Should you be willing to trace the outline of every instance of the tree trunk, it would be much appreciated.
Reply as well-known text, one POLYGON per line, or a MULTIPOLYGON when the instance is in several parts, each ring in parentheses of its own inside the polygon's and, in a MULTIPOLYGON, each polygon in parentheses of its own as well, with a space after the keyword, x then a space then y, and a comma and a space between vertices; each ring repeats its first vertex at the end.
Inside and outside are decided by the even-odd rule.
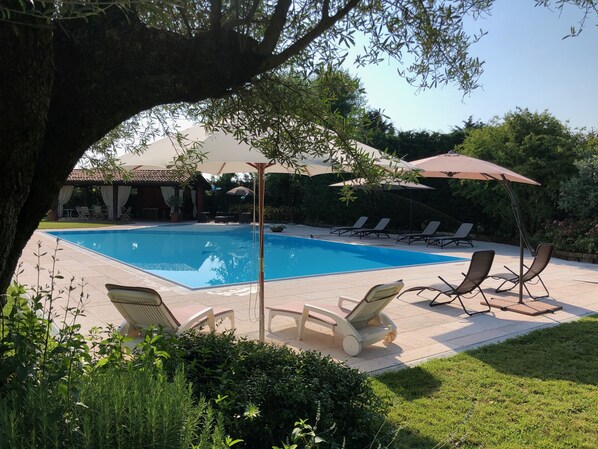
POLYGON ((28 25, 17 25, 4 21, 0 21, 0 60, 0 158, 2 169, 0 180, 0 294, 4 293, 12 277, 23 247, 37 225, 31 221, 31 216, 38 216, 38 222, 50 206, 55 192, 47 196, 47 201, 37 205, 35 212, 27 209, 27 204, 36 169, 36 163, 44 143, 48 112, 54 75, 52 64, 52 30, 35 19, 24 17, 20 19, 28 25))

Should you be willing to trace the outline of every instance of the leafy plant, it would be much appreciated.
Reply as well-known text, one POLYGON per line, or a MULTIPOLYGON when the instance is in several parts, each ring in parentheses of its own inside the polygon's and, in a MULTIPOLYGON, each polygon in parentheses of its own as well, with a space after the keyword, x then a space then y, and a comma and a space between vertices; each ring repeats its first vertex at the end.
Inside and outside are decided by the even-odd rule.
MULTIPOLYGON (((57 288, 57 281, 63 278, 56 268, 57 257, 59 250, 58 243, 50 257, 52 261, 49 271, 50 284, 45 286, 38 284, 28 291, 24 286, 15 282, 8 289, 3 299, 0 314, 0 395, 4 392, 12 390, 23 390, 28 383, 42 385, 46 388, 64 388, 75 391, 74 380, 80 373, 80 367, 90 362, 89 349, 84 338, 80 333, 80 326, 76 321, 83 312, 84 304, 87 298, 81 285, 78 294, 72 278, 66 288, 57 288)), ((37 269, 41 270, 41 259, 48 254, 42 252, 41 244, 38 243, 37 258, 37 269)))
POLYGON ((183 198, 180 196, 173 195, 168 199, 167 204, 173 209, 173 213, 178 213, 180 212, 180 208, 183 203, 183 198))
POLYGON ((290 443, 283 443, 282 448, 274 445, 272 449, 297 449, 301 448, 310 449, 316 447, 321 443, 326 441, 316 434, 316 428, 307 423, 307 420, 301 420, 295 423, 295 427, 291 434, 291 439, 290 443))

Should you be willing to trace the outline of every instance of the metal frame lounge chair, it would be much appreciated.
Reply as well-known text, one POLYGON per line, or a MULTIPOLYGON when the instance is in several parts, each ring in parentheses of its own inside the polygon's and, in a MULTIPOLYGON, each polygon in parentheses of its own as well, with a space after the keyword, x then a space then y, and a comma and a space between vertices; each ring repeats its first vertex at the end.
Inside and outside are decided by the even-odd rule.
POLYGON ((79 218, 89 220, 91 216, 89 209, 87 206, 78 206, 80 207, 76 207, 77 215, 78 213, 79 218))
MULTIPOLYGON (((535 257, 530 267, 524 266, 527 270, 522 277, 523 286, 526 290, 529 296, 534 299, 547 298, 550 294, 540 276, 540 274, 546 267, 550 261, 554 250, 554 244, 543 243, 538 245, 535 257), (532 295, 527 285, 529 283, 533 285, 541 284, 544 289, 546 294, 541 296, 536 296, 532 295)), ((497 293, 509 291, 516 287, 519 283, 519 274, 505 266, 508 272, 492 274, 488 277, 503 281, 496 290, 497 293), (508 288, 501 288, 507 283, 514 284, 508 288)))
POLYGON ((311 322, 326 327, 343 336, 343 349, 349 356, 355 356, 359 354, 364 346, 383 340, 390 342, 396 338, 396 324, 382 311, 398 294, 405 284, 400 280, 392 283, 377 285, 371 288, 361 300, 344 297, 339 298, 337 305, 328 305, 300 303, 291 303, 278 306, 269 306, 268 329, 271 333, 271 323, 273 318, 279 315, 291 317, 295 320, 298 328, 298 340, 302 339, 306 322, 311 322), (350 303, 353 307, 345 307, 344 302, 350 303))
POLYGON ((384 235, 388 238, 390 238, 389 232, 385 230, 391 220, 388 218, 382 218, 374 228, 366 229, 362 229, 354 232, 352 235, 357 236, 361 238, 375 234, 377 238, 381 236, 379 235, 384 235))
POLYGON ((169 309, 163 301, 158 292, 150 288, 106 284, 109 298, 125 319, 119 328, 119 332, 130 337, 141 337, 141 331, 150 326, 161 326, 166 333, 175 334, 181 334, 206 322, 211 331, 215 331, 216 320, 226 318, 230 320, 231 328, 235 327, 233 310, 208 307, 197 304, 177 309, 169 309))
POLYGON ((461 243, 469 244, 473 248, 473 243, 471 238, 469 235, 473 229, 474 225, 471 223, 462 223, 455 233, 451 236, 445 236, 433 237, 429 238, 427 242, 427 246, 432 245, 436 245, 442 248, 454 242, 458 247, 461 243))
POLYGON ((92 217, 95 219, 101 220, 103 219, 103 215, 102 206, 98 205, 94 205, 92 208, 92 217))
POLYGON ((459 301, 465 313, 470 316, 490 311, 490 305, 480 285, 488 276, 495 254, 494 250, 486 250, 473 253, 467 274, 462 273, 464 277, 463 281, 458 286, 454 286, 438 275, 438 278, 443 282, 427 286, 413 287, 402 292, 399 296, 412 291, 418 291, 418 297, 424 290, 429 290, 437 293, 431 301, 429 305, 432 307, 439 305, 452 303, 456 299, 459 301), (484 301, 488 307, 484 310, 476 311, 471 311, 466 308, 462 298, 468 295, 476 296, 480 292, 484 301), (446 301, 438 302, 437 299, 442 295, 449 297, 446 301), (474 293, 477 288, 478 291, 474 293))
POLYGON ((122 213, 120 217, 120 220, 123 221, 130 221, 131 219, 131 213, 132 207, 130 206, 128 206, 122 213))
POLYGON ((339 237, 347 233, 351 235, 355 232, 363 228, 367 221, 368 217, 366 216, 360 216, 353 226, 347 227, 334 227, 330 229, 329 235, 334 234, 338 234, 339 237))
POLYGON ((414 233, 399 235, 398 234, 396 243, 406 240, 409 245, 413 242, 420 241, 427 242, 430 238, 434 237, 440 225, 440 221, 430 221, 422 232, 418 233, 414 233))

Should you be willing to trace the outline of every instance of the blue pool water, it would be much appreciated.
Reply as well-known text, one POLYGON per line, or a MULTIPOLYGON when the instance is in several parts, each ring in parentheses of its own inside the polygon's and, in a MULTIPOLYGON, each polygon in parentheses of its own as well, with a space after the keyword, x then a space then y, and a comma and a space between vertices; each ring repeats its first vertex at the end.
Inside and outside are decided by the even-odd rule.
MULTIPOLYGON (((254 282, 257 276, 257 266, 258 246, 251 226, 222 227, 193 225, 189 226, 174 226, 129 230, 59 231, 48 232, 57 237, 145 271, 190 288, 196 288, 254 282)), ((265 237, 265 279, 270 280, 390 268, 404 266, 458 261, 460 258, 393 249, 348 244, 267 233, 265 237)))

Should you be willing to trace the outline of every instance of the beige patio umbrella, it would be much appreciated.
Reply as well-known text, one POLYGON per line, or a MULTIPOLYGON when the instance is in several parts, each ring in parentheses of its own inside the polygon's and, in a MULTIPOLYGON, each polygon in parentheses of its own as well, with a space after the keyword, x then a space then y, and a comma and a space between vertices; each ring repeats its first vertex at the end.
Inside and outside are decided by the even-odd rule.
MULTIPOLYGON (((173 168, 179 156, 194 145, 200 144, 198 150, 205 155, 205 159, 194 166, 199 172, 215 175, 229 173, 252 172, 257 173, 258 181, 259 272, 258 279, 259 313, 259 339, 263 341, 265 337, 265 316, 264 285, 265 281, 264 262, 264 173, 280 173, 299 174, 311 176, 333 172, 332 161, 316 160, 307 156, 298 155, 295 159, 297 167, 290 167, 267 158, 262 152, 222 131, 207 133, 203 125, 197 125, 180 132, 186 138, 180 142, 167 136, 153 143, 141 154, 129 153, 119 158, 123 167, 134 170, 164 168, 173 168)), ((393 166, 402 164, 399 160, 395 161, 373 148, 355 141, 356 148, 385 163, 393 166)), ((336 153, 333 158, 342 156, 341 150, 331 149, 331 153, 336 153)))
MULTIPOLYGON (((479 159, 452 152, 410 162, 421 170, 420 174, 425 177, 478 180, 489 181, 496 181, 504 187, 510 199, 520 237, 520 262, 519 277, 523 278, 524 258, 524 244, 534 256, 535 251, 529 244, 521 217, 521 211, 517 197, 511 186, 512 182, 534 185, 540 185, 538 182, 498 165, 479 159)), ((523 306, 523 284, 519 283, 518 304, 523 306)), ((509 309, 509 306, 502 303, 494 305, 503 309, 509 309)), ((524 308, 511 306, 510 310, 521 312, 524 308)), ((554 310, 551 306, 547 305, 545 312, 554 310)), ((534 309, 539 309, 534 305, 534 309)))
POLYGON ((412 194, 413 190, 432 190, 435 188, 422 184, 413 182, 393 180, 384 181, 377 186, 370 186, 365 178, 356 178, 335 183, 328 185, 331 187, 341 187, 350 186, 362 189, 368 187, 367 186, 381 190, 409 190, 409 224, 410 232, 412 232, 412 194))

